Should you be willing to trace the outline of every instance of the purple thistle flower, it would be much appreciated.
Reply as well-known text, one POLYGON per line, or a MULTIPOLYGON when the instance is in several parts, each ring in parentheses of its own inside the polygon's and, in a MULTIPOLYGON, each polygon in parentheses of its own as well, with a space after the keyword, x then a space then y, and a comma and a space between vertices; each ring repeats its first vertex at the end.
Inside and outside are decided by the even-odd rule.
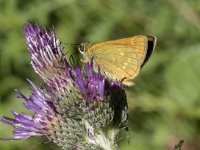
POLYGON ((41 29, 38 25, 34 25, 29 22, 24 26, 25 35, 29 51, 31 55, 31 63, 34 69, 47 85, 47 89, 43 89, 28 80, 33 88, 32 92, 29 97, 25 97, 20 91, 16 90, 19 98, 24 100, 24 107, 33 112, 33 115, 29 115, 12 111, 14 118, 10 118, 3 115, 0 121, 13 127, 13 138, 0 138, 0 140, 19 140, 26 139, 33 136, 46 136, 48 139, 64 149, 71 149, 75 150, 84 149, 90 149, 94 150, 101 149, 112 150, 117 149, 116 138, 117 133, 123 128, 127 126, 127 104, 125 92, 120 82, 114 82, 109 80, 108 78, 101 74, 100 67, 98 65, 98 72, 95 74, 93 67, 93 60, 84 64, 82 68, 72 67, 68 62, 65 57, 59 40, 56 36, 54 30, 52 30, 48 33, 46 29, 41 29))
POLYGON ((47 95, 43 95, 45 91, 37 87, 30 81, 29 81, 32 85, 34 89, 32 93, 29 98, 26 98, 20 91, 16 90, 19 96, 17 97, 25 100, 24 106, 28 109, 35 113, 33 114, 35 115, 20 114, 16 112, 12 111, 11 112, 15 118, 15 119, 10 118, 3 116, 1 120, 0 121, 9 125, 13 126, 14 129, 13 134, 16 136, 13 138, 1 138, 1 140, 19 140, 28 138, 32 136, 40 136, 47 135, 53 133, 55 129, 54 129, 58 124, 57 125, 58 120, 57 120, 55 108, 53 107, 51 99, 48 99, 47 95))
POLYGON ((54 29, 50 30, 49 34, 46 29, 42 29, 37 25, 38 24, 34 25, 32 23, 28 22, 24 27, 24 33, 26 38, 26 42, 28 47, 28 49, 31 55, 31 63, 35 71, 44 81, 44 82, 48 82, 48 79, 50 79, 63 73, 63 69, 68 69, 69 65, 63 53, 63 48, 61 45, 60 41, 56 36, 54 29))

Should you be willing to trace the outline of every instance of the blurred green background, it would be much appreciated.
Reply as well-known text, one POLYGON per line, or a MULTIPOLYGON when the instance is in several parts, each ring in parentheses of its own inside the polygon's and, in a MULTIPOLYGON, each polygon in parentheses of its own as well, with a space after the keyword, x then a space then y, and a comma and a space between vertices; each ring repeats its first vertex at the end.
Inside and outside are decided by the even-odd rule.
MULTIPOLYGON (((88 0, 37 0, 33 1, 17 0, 0 0, 0 114, 11 116, 8 110, 11 108, 19 112, 25 112, 21 104, 23 102, 17 99, 14 90, 16 88, 28 94, 29 90, 29 86, 26 80, 28 78, 39 84, 39 79, 30 64, 30 57, 27 49, 23 32, 23 26, 27 20, 33 20, 43 26, 48 27, 54 26, 58 36, 62 42, 67 44, 78 43, 85 41, 92 41, 96 42, 122 38, 140 34, 157 36, 158 40, 156 48, 150 60, 143 69, 140 74, 135 80, 136 85, 127 89, 128 100, 129 104, 129 112, 130 144, 125 139, 120 142, 120 150, 162 150, 171 149, 179 140, 185 139, 183 150, 200 150, 200 0, 88 0)), ((39 144, 48 140, 44 138, 32 138, 22 141, 0 141, 0 150, 19 150, 60 149, 52 144, 39 144)), ((0 123, 0 137, 11 137, 11 128, 0 123)), ((71 50, 71 54, 78 55, 78 52, 74 46, 69 45, 65 45, 65 51, 71 50)))

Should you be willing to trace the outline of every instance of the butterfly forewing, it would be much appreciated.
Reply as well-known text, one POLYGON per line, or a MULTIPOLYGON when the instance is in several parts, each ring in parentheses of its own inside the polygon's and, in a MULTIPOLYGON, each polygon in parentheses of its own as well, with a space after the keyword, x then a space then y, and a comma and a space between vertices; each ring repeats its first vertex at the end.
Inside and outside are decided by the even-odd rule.
POLYGON ((97 57, 94 58, 95 63, 99 64, 103 70, 104 71, 107 73, 111 74, 114 78, 119 79, 121 79, 125 77, 131 78, 133 74, 135 74, 136 73, 139 66, 137 66, 138 62, 137 56, 132 52, 131 53, 132 48, 122 45, 115 45, 115 49, 114 51, 112 50, 113 46, 111 45, 103 45, 100 50, 97 49, 98 53, 93 54, 97 57), (106 52, 102 53, 98 51, 102 51, 103 50, 106 52))
MULTIPOLYGON (((112 51, 116 50, 115 49, 115 46, 118 45, 129 46, 127 47, 133 48, 129 51, 136 54, 138 58, 141 62, 142 63, 144 61, 147 51, 148 40, 146 36, 138 35, 139 36, 135 36, 128 38, 127 38, 116 40, 109 41, 95 44, 90 48, 87 50, 90 52, 96 54, 96 53, 98 54, 103 52, 104 53, 108 50, 101 50, 102 46, 111 45, 112 45, 112 51)), ((122 52, 124 51, 122 47, 122 52)), ((93 55, 95 56, 97 55, 93 55)))

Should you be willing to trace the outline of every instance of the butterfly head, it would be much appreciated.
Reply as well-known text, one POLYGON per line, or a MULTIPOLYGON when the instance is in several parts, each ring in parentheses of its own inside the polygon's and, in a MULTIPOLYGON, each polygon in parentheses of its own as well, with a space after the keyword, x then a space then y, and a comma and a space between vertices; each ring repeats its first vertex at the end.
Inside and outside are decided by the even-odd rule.
POLYGON ((84 58, 83 61, 86 62, 90 60, 92 56, 90 56, 89 51, 90 47, 94 44, 91 42, 83 42, 85 43, 81 43, 78 47, 79 52, 83 55, 84 58))
POLYGON ((85 43, 81 43, 78 47, 78 48, 81 54, 82 53, 89 51, 87 50, 94 44, 92 42, 83 42, 85 43))
POLYGON ((78 47, 79 52, 83 54, 85 50, 85 43, 81 43, 78 47))

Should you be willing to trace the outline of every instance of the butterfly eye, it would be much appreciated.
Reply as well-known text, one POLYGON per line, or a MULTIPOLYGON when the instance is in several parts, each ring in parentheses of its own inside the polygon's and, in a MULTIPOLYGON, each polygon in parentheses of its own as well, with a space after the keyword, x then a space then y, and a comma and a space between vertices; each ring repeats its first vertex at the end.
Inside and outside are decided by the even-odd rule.
POLYGON ((80 52, 84 52, 85 50, 85 44, 80 44, 78 48, 80 52))

